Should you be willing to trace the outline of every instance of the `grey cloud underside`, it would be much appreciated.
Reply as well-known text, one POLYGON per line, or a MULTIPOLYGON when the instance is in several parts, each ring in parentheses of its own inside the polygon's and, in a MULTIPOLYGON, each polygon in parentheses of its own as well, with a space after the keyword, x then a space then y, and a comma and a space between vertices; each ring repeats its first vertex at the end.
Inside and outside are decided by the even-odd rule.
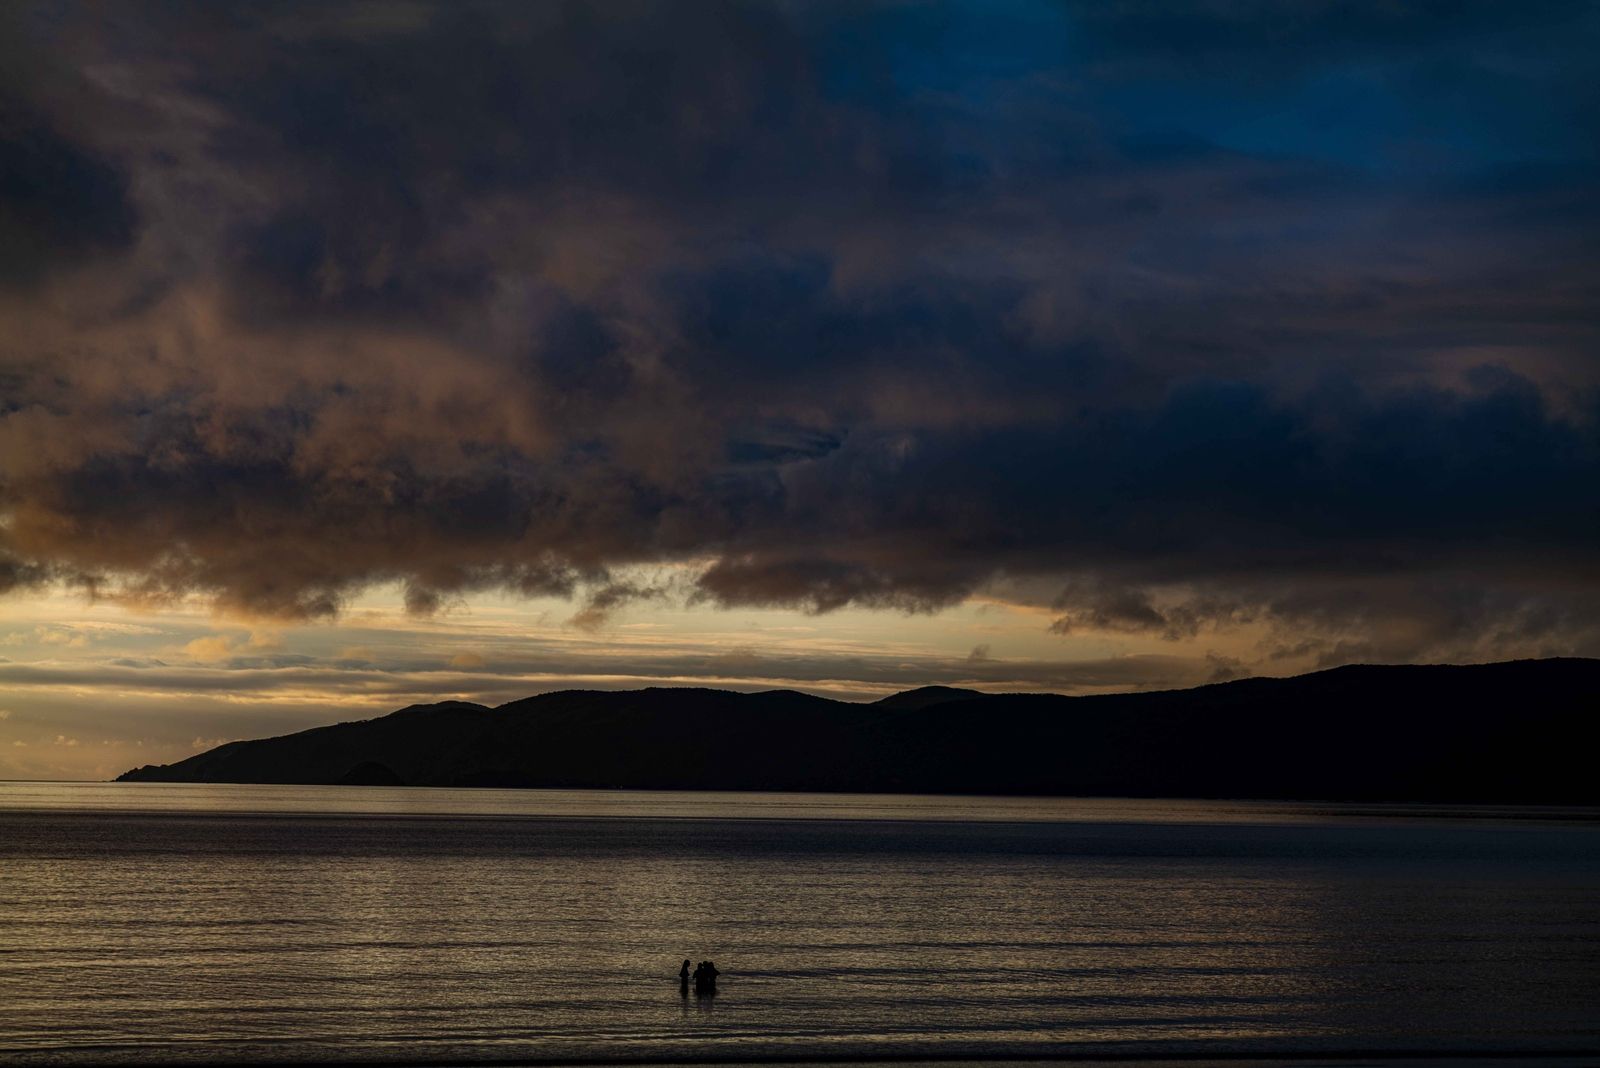
MULTIPOLYGON (((486 670, 461 671, 438 659, 391 660, 380 663, 305 656, 238 657, 216 665, 196 666, 127 658, 91 664, 0 663, 0 681, 15 687, 73 686, 85 689, 200 695, 305 691, 344 696, 476 696, 486 699, 525 695, 536 690, 595 686, 594 678, 614 676, 619 663, 616 652, 589 654, 563 650, 538 655, 514 654, 495 658, 486 670)), ((1060 692, 1181 687, 1233 677, 1237 667, 1222 659, 1151 655, 1065 662, 1018 659, 978 662, 965 658, 920 657, 913 662, 884 656, 713 654, 673 652, 626 661, 631 680, 642 683, 689 678, 730 682, 741 689, 769 689, 781 683, 867 694, 924 682, 982 684, 1060 692)))
POLYGON ((32 44, 26 77, 5 80, 4 201, 3 314, 15 326, 0 351, 0 589, 63 580, 147 600, 199 592, 247 612, 315 618, 371 582, 402 581, 414 612, 485 587, 585 598, 578 621, 592 623, 631 598, 933 610, 1001 582, 1058 611, 1056 628, 1183 636, 1246 619, 1317 630, 1321 656, 1352 655, 1370 627, 1406 656, 1496 642, 1572 653, 1595 641, 1600 468, 1597 99, 1583 72, 1596 21, 1580 4, 1405 13, 1309 7, 1288 24, 1242 7, 1042 7, 1005 15, 947 6, 370 5, 122 7, 94 33, 92 12, 11 11, 10 39, 32 44), (1334 127, 1313 144, 1301 134, 1352 70, 1376 70, 1382 145, 1334 127), (681 586, 622 577, 621 568, 693 562, 681 586), (1255 107, 1243 133, 1216 116, 1255 107))

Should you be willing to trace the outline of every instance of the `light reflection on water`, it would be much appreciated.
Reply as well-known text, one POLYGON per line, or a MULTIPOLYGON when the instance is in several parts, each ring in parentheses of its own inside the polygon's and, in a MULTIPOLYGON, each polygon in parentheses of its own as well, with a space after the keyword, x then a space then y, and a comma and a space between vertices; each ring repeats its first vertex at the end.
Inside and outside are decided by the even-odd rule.
POLYGON ((1581 1049, 1600 1044, 1600 824, 1568 810, 1562 820, 1501 822, 1502 811, 1404 809, 1396 819, 1340 806, 1118 801, 89 784, 0 784, 0 1061, 582 1058, 1178 1052, 1278 1049, 1581 1049), (715 959, 725 975, 716 999, 681 998, 674 977, 682 957, 715 959))

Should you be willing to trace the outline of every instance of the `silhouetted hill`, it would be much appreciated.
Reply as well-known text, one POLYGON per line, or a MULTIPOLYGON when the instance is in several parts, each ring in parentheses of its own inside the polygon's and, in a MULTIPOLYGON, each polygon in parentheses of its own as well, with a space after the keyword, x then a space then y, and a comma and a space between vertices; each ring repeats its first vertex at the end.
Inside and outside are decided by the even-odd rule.
POLYGON ((875 707, 895 709, 919 709, 950 702, 988 696, 980 691, 942 686, 927 686, 885 697, 874 703, 875 707))
POLYGON ((352 768, 338 779, 336 785, 395 786, 406 785, 392 769, 373 761, 365 761, 352 768))
POLYGON ((1019 794, 1597 803, 1600 789, 1585 738, 1600 712, 1600 660, 1557 659, 1472 666, 1352 666, 1286 679, 1252 679, 1178 691, 1099 696, 995 695, 930 686, 870 704, 851 704, 790 691, 745 694, 709 689, 556 692, 492 708, 460 702, 412 706, 373 720, 332 725, 281 737, 230 743, 174 764, 130 770, 122 780, 281 783, 399 782, 411 785, 877 791, 1019 794))

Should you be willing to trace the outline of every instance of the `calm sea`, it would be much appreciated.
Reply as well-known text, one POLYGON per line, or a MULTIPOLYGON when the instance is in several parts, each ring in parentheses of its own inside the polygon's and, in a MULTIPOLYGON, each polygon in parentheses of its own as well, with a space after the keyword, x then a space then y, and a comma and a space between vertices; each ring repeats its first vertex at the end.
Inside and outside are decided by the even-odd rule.
POLYGON ((1522 819, 1505 810, 1273 804, 786 795, 0 783, 0 1063, 220 1062, 736 1059, 1311 1055, 1317 1063, 1500 1051, 1526 1058, 1600 1050, 1600 811, 1547 811, 1522 819), (683 958, 715 960, 723 974, 716 997, 683 996, 675 977, 683 958))

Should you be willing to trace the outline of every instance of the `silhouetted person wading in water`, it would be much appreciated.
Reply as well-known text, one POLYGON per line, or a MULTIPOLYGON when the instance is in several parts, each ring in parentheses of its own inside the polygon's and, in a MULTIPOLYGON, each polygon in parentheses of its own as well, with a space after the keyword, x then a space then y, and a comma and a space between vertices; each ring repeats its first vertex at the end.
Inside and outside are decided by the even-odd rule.
POLYGON ((716 979, 719 973, 712 961, 702 961, 696 968, 693 975, 697 995, 716 994, 716 979))

